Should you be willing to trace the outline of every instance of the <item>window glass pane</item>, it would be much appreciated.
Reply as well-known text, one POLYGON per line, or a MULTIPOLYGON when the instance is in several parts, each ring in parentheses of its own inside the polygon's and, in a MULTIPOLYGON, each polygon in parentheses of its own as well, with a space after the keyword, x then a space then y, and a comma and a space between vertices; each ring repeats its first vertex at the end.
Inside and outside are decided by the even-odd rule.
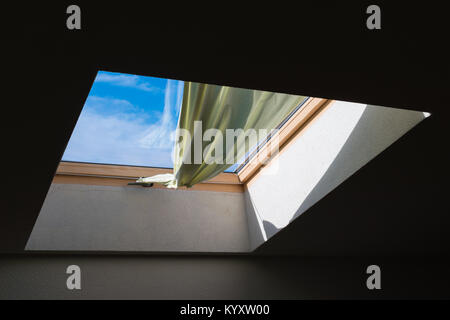
POLYGON ((172 168, 173 167, 172 152, 174 144, 174 136, 182 100, 183 88, 183 81, 99 71, 81 113, 64 154, 63 160, 72 161, 172 168))
MULTIPOLYGON (((99 71, 94 82, 63 156, 62 160, 71 161, 110 164, 130 165, 169 168, 173 168, 173 158, 174 138, 182 102, 184 82, 182 81, 112 72, 99 71)), ((254 155, 256 150, 267 142, 267 136, 260 139, 259 143, 251 149, 240 162, 228 168, 225 172, 235 172, 243 167, 242 161, 251 159, 254 155)), ((282 123, 288 119, 301 106, 300 104, 282 123)))

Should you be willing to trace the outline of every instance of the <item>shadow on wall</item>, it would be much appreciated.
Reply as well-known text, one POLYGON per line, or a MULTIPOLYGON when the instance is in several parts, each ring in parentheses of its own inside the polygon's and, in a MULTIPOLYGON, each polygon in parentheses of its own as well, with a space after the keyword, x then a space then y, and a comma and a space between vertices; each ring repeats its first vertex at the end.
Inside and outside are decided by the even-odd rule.
POLYGON ((265 233, 267 237, 268 240, 270 238, 274 235, 283 228, 278 228, 273 224, 269 221, 265 220, 263 220, 263 225, 265 233))
POLYGON ((265 230, 264 223, 261 224, 261 219, 257 212, 256 207, 251 197, 247 190, 244 194, 245 202, 245 209, 247 217, 248 236, 249 246, 249 251, 251 251, 262 243, 264 243, 267 239, 265 230))
POLYGON ((393 137, 397 135, 391 142, 392 144, 405 133, 397 121, 418 123, 426 117, 423 112, 411 112, 399 109, 369 106, 365 109, 360 119, 331 165, 302 203, 290 221, 291 222, 298 217, 317 202, 356 172, 375 157, 389 147, 384 146, 376 139, 380 132, 388 132, 382 129, 394 128, 401 128, 391 134, 393 137), (376 153, 372 158, 367 160, 368 155, 376 153), (383 112, 380 112, 379 108, 383 108, 383 112), (365 139, 360 139, 362 135, 365 139))
MULTIPOLYGON (((427 116, 424 113, 384 107, 372 106, 365 106, 359 119, 324 173, 317 177, 317 181, 296 210, 284 209, 281 203, 276 215, 284 215, 289 224, 370 161, 427 116)), ((253 230, 249 230, 251 248, 256 248, 280 231, 283 227, 279 228, 269 219, 258 212, 258 204, 251 193, 246 192, 247 201, 246 208, 249 221, 249 229, 253 224, 253 230), (256 231, 255 225, 261 229, 256 231)), ((264 193, 272 199, 277 199, 276 193, 283 189, 274 190, 271 183, 265 180, 264 193)), ((297 194, 301 195, 303 190, 299 190, 297 194)), ((259 199, 264 199, 260 192, 259 199)), ((332 134, 332 128, 328 134, 332 134)), ((289 156, 285 152, 284 156, 289 156)), ((297 177, 287 177, 293 179, 297 177)), ((292 144, 291 148, 296 146, 292 144)), ((295 170, 297 168, 289 168, 295 170)))

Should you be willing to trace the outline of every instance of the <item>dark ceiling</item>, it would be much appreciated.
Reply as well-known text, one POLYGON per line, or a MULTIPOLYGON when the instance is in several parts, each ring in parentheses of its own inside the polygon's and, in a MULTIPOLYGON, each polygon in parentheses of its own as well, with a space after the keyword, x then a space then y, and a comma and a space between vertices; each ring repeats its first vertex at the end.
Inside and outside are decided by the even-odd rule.
POLYGON ((449 177, 449 153, 447 149, 449 66, 445 40, 448 36, 442 8, 382 3, 382 30, 370 31, 365 28, 365 9, 369 3, 348 4, 336 3, 274 8, 262 5, 249 9, 230 5, 226 8, 213 6, 207 12, 174 4, 166 7, 136 5, 128 1, 125 5, 79 2, 82 12, 82 31, 66 30, 66 8, 70 2, 49 5, 37 4, 9 11, 9 15, 15 19, 9 26, 9 36, 3 39, 3 50, 6 54, 4 75, 12 86, 5 91, 7 98, 5 124, 7 190, 5 195, 7 207, 0 214, 0 251, 5 252, 19 252, 23 251, 55 171, 97 71, 106 70, 300 94, 431 112, 432 116, 420 124, 272 239, 255 252, 262 254, 349 255, 449 254, 450 250, 450 220, 446 194, 449 177))

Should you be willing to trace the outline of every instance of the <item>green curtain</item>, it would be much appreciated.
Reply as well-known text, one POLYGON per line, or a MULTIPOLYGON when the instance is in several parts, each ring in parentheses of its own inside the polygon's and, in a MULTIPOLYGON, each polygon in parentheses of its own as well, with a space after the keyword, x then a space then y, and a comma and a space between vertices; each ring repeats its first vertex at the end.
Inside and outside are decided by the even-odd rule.
POLYGON ((185 82, 180 116, 178 124, 178 128, 186 130, 189 134, 188 136, 177 136, 175 143, 174 173, 138 179, 137 182, 143 182, 147 183, 154 182, 163 184, 169 187, 192 186, 198 183, 212 178, 232 166, 227 160, 232 158, 236 161, 241 160, 235 156, 245 154, 244 150, 250 150, 256 144, 244 139, 244 133, 249 129, 259 130, 263 129, 270 130, 275 128, 307 97, 279 93, 189 82, 185 82), (222 135, 222 140, 213 135, 209 141, 205 141, 200 137, 195 135, 200 130, 194 131, 194 122, 200 120, 203 134, 209 129, 217 129, 222 135), (211 159, 215 156, 216 147, 223 152, 223 163, 211 163, 211 159), (227 141, 227 129, 242 129, 241 133, 234 137, 232 141, 227 141), (199 140, 201 147, 200 154, 203 159, 200 163, 193 163, 199 155, 199 140), (233 148, 228 147, 232 144, 233 148))

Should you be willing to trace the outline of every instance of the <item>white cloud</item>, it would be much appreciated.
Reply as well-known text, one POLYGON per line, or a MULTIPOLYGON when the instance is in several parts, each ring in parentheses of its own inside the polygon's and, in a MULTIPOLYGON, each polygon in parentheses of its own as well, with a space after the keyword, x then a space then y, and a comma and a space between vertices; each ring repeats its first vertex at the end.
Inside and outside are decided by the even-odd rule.
MULTIPOLYGON (((156 124, 150 127, 146 125, 141 113, 123 112, 103 113, 104 109, 116 105, 118 109, 124 108, 128 110, 136 109, 131 103, 125 100, 97 97, 88 103, 81 114, 63 157, 63 160, 74 161, 106 163, 134 165, 143 165, 165 167, 172 167, 172 151, 173 143, 170 139, 171 130, 175 129, 176 125, 175 121, 169 113, 172 109, 172 99, 166 95, 166 102, 161 120, 156 124), (152 131, 158 131, 157 135, 161 140, 157 143, 147 136, 152 136, 152 131)), ((173 96, 170 91, 169 96, 173 96)))
POLYGON ((181 106, 183 90, 183 82, 180 81, 168 80, 166 85, 164 107, 163 113, 160 121, 152 125, 145 130, 143 138, 139 142, 143 148, 163 148, 168 145, 172 146, 174 143, 174 133, 177 126, 178 114, 181 106))
POLYGON ((89 96, 87 99, 83 110, 87 110, 93 112, 106 115, 113 115, 111 114, 120 115, 123 117, 137 117, 135 116, 145 117, 145 113, 140 111, 139 108, 127 100, 123 99, 119 99, 107 97, 89 96))
POLYGON ((136 75, 120 74, 107 73, 99 72, 96 77, 95 82, 102 82, 107 83, 118 86, 133 88, 149 92, 159 93, 163 92, 163 89, 152 85, 144 80, 140 77, 136 75))

